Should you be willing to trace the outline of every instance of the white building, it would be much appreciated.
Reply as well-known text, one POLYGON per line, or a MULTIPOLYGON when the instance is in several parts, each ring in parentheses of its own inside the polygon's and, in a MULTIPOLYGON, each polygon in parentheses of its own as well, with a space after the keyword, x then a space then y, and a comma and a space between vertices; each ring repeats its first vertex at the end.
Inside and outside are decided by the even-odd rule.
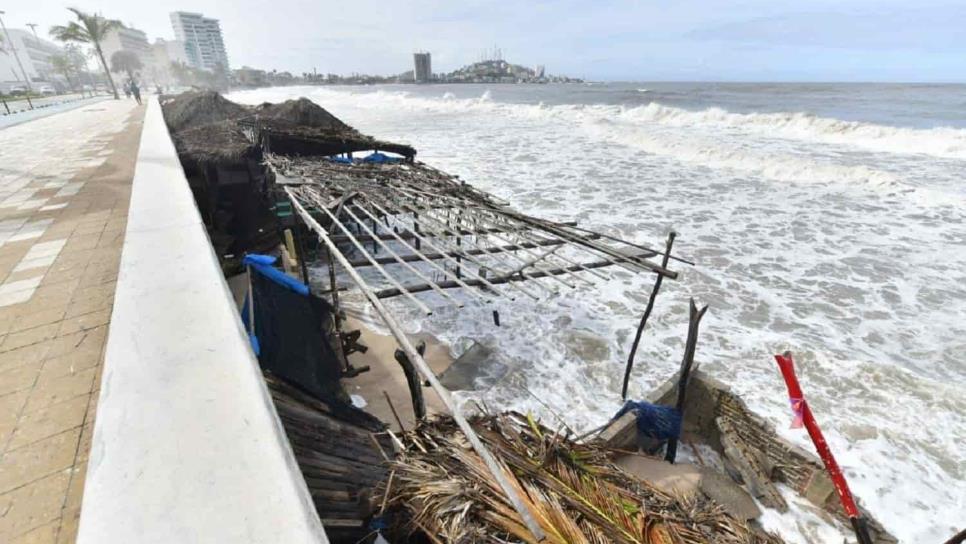
POLYGON ((12 28, 8 30, 9 37, 4 34, 2 46, 6 53, 0 53, 0 88, 6 91, 13 87, 25 87, 24 75, 18 65, 14 52, 19 56, 20 61, 33 86, 42 82, 48 82, 54 79, 63 79, 51 68, 50 59, 52 55, 63 54, 64 50, 60 45, 47 40, 38 38, 30 31, 12 28))
POLYGON ((102 41, 101 45, 105 60, 110 68, 112 55, 121 50, 129 51, 135 54, 142 64, 142 69, 138 71, 143 75, 152 73, 154 66, 154 52, 144 32, 132 27, 120 27, 111 30, 102 41))
POLYGON ((220 67, 226 71, 229 71, 229 63, 218 19, 207 18, 198 13, 184 12, 172 12, 170 16, 176 39, 185 43, 185 54, 188 60, 188 65, 198 69, 213 71, 220 67))

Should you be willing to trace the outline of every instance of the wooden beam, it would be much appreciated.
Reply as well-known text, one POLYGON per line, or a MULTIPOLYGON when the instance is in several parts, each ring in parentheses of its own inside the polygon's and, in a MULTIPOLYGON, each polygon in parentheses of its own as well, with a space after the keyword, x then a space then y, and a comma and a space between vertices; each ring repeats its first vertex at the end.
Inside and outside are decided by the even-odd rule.
MULTIPOLYGON (((595 269, 618 264, 613 260, 600 260, 574 266, 529 272, 527 278, 518 274, 498 276, 488 279, 492 284, 500 284, 523 281, 574 272, 579 272, 585 269, 595 269)), ((416 285, 406 286, 403 291, 393 287, 375 292, 376 297, 382 299, 401 295, 407 293, 417 293, 433 289, 434 287, 428 284, 420 284, 416 285)), ((444 281, 435 283, 438 288, 446 289, 460 287, 455 281, 444 281)), ((477 280, 466 280, 465 283, 472 286, 478 286, 482 284, 477 280)))
MULTIPOLYGON (((459 235, 482 235, 500 233, 515 232, 515 229, 497 228, 486 228, 484 229, 470 230, 460 229, 459 235)), ((406 230, 398 233, 398 236, 404 239, 414 239, 418 237, 415 233, 406 230)), ((349 237, 342 235, 333 235, 331 238, 334 243, 344 243, 350 241, 349 237)), ((353 236, 357 241, 361 242, 374 241, 373 237, 366 235, 353 236)), ((391 234, 381 234, 377 237, 384 241, 395 239, 391 234)), ((426 233, 420 232, 419 234, 426 238, 426 233)), ((574 226, 577 223, 572 222, 574 226)), ((455 229, 452 235, 455 235, 455 229)))
MULTIPOLYGON (((502 246, 499 248, 504 251, 513 251, 524 248, 533 248, 554 245, 560 245, 566 243, 566 241, 560 240, 544 240, 537 242, 531 242, 502 246)), ((424 253, 423 256, 428 259, 442 259, 446 257, 457 257, 464 254, 473 255, 483 255, 489 253, 485 251, 477 249, 471 249, 462 251, 451 251, 443 253, 424 253)), ((349 262, 356 268, 370 266, 372 265, 365 259, 356 259, 349 262)), ((379 264, 392 264, 398 261, 393 257, 379 257, 374 260, 379 264)), ((401 256, 401 259, 408 262, 414 262, 423 260, 420 255, 413 254, 401 256)))

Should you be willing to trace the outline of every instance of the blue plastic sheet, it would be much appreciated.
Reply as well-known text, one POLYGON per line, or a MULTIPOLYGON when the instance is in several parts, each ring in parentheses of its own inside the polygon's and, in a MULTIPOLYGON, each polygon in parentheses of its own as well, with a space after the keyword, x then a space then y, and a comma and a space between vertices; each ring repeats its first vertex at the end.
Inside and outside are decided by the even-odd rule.
POLYGON ((375 152, 367 156, 362 159, 362 162, 369 163, 391 163, 400 162, 401 159, 392 157, 379 152, 375 152))
POLYGON ((637 430, 646 437, 662 440, 679 437, 681 432, 682 416, 674 407, 652 404, 645 401, 626 401, 620 411, 613 417, 612 421, 617 419, 629 412, 633 412, 636 417, 637 430))
POLYGON ((258 272, 275 282, 301 295, 306 296, 310 293, 307 285, 291 277, 272 266, 277 259, 272 256, 256 254, 248 254, 242 260, 243 265, 252 267, 258 272))

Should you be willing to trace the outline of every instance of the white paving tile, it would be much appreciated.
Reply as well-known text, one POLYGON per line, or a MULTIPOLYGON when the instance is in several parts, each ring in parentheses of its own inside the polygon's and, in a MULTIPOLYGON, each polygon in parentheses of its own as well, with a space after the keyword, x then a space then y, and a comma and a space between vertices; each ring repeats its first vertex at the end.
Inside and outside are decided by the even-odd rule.
POLYGON ((66 243, 68 239, 59 239, 35 244, 29 249, 24 259, 31 259, 48 256, 49 255, 57 256, 66 243))
POLYGON ((37 277, 3 283, 0 287, 0 295, 18 292, 26 290, 35 290, 39 285, 42 279, 42 275, 37 277))
POLYGON ((17 264, 13 270, 13 272, 18 272, 38 268, 47 268, 53 263, 57 256, 56 254, 29 259, 23 259, 17 264))

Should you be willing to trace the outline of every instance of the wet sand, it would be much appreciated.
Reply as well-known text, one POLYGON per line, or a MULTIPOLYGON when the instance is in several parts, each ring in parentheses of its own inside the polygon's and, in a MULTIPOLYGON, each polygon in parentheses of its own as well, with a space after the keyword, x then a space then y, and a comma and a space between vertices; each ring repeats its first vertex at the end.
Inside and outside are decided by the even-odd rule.
MULTIPOLYGON (((388 424, 395 431, 399 431, 399 426, 385 397, 384 392, 388 395, 399 417, 406 429, 412 429, 415 419, 409 389, 403 370, 393 356, 398 345, 394 337, 375 330, 356 318, 349 317, 344 325, 346 331, 358 329, 362 331, 360 342, 369 348, 366 353, 355 353, 349 356, 350 363, 355 367, 369 366, 370 370, 353 378, 343 379, 343 385, 348 394, 361 397, 366 403, 365 410, 388 424)), ((410 337, 413 342, 425 341, 427 346, 424 358, 438 376, 450 366, 454 360, 448 348, 431 336, 421 334, 410 337)), ((432 387, 423 387, 427 415, 445 413, 446 409, 432 387)))

